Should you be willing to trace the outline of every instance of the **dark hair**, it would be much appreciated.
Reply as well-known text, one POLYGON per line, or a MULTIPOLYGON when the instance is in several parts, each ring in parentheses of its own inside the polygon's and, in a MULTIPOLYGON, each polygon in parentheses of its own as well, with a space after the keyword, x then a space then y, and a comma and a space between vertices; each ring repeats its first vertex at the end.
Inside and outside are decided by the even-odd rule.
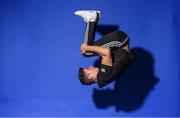
POLYGON ((93 80, 88 79, 88 78, 85 74, 83 69, 85 68, 79 68, 79 79, 81 83, 81 84, 85 85, 89 85, 95 83, 93 80))

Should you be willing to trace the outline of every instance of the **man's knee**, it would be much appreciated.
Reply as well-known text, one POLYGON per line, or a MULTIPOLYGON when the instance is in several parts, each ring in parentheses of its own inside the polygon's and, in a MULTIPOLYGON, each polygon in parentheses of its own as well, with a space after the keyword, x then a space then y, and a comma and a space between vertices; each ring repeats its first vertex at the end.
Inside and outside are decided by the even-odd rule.
POLYGON ((129 36, 127 34, 121 31, 115 31, 111 34, 114 35, 117 39, 121 39, 119 40, 127 38, 129 36))

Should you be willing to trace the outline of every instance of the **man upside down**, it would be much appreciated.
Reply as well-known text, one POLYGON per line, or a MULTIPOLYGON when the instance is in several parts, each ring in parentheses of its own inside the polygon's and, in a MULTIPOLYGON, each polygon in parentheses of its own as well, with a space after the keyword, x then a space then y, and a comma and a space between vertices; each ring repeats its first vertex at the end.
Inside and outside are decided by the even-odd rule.
POLYGON ((120 73, 126 68, 133 62, 134 58, 131 54, 129 48, 129 38, 127 34, 121 31, 114 31, 108 34, 107 34, 100 39, 94 42, 95 32, 98 20, 100 19, 101 13, 100 11, 92 10, 83 10, 81 11, 76 11, 74 15, 81 16, 86 23, 86 29, 84 41, 80 48, 81 52, 81 54, 87 57, 95 55, 99 55, 101 60, 100 59, 101 63, 99 67, 95 67, 91 66, 86 68, 80 68, 79 71, 79 76, 80 82, 84 85, 89 85, 95 83, 97 83, 100 88, 101 88, 112 82, 112 81, 116 79, 119 74, 120 73))

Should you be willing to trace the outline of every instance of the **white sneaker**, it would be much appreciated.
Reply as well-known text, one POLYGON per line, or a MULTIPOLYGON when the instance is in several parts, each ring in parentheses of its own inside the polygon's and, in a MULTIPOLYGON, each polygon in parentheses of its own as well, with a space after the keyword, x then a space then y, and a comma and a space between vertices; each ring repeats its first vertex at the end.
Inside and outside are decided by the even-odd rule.
POLYGON ((99 20, 100 18, 101 12, 100 11, 92 10, 79 10, 81 11, 77 11, 76 10, 75 15, 80 16, 81 16, 86 23, 91 22, 95 22, 99 20))

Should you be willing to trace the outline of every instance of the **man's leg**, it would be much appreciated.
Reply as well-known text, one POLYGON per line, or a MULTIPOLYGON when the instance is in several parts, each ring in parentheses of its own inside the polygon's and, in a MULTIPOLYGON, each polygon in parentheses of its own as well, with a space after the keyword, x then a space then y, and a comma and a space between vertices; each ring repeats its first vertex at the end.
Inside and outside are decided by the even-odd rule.
POLYGON ((84 38, 84 42, 82 42, 89 45, 93 45, 94 44, 95 34, 97 23, 98 22, 88 22, 86 25, 86 29, 84 38))
MULTIPOLYGON (((94 43, 95 32, 96 26, 98 21, 100 17, 100 11, 91 10, 89 11, 77 11, 76 10, 75 15, 81 16, 87 24, 86 27, 85 37, 83 43, 85 43, 89 45, 95 45, 100 46, 106 48, 117 48, 125 46, 127 43, 128 45, 129 40, 128 35, 121 31, 115 31, 104 36, 99 40, 95 42, 94 43)), ((93 53, 85 53, 84 56, 89 56, 94 55, 93 53)))
POLYGON ((108 34, 104 36, 100 39, 95 42, 94 45, 99 46, 106 48, 110 48, 112 49, 122 47, 128 44, 129 42, 129 38, 127 34, 121 31, 115 31, 113 32, 108 34))
MULTIPOLYGON (((94 44, 95 34, 96 28, 98 21, 100 18, 100 11, 90 10, 88 11, 77 11, 76 10, 75 15, 80 16, 83 18, 86 23, 86 27, 84 39, 83 43, 90 45, 93 45, 94 44)), ((84 56, 92 56, 95 54, 91 53, 85 53, 84 56)))

